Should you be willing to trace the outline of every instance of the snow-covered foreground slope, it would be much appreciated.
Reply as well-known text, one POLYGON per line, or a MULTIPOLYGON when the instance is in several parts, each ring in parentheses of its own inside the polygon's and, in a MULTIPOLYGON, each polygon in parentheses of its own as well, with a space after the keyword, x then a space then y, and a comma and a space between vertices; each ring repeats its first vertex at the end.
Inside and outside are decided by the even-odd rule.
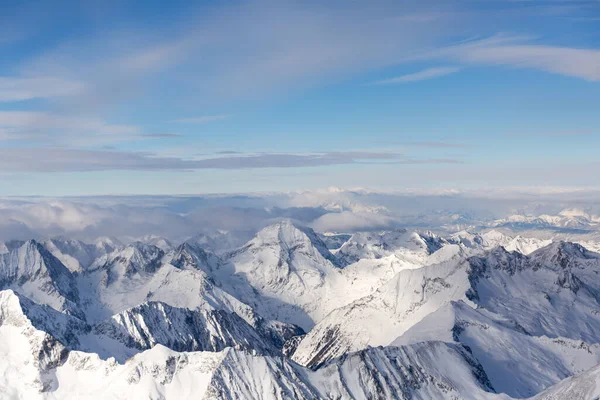
MULTIPOLYGON (((456 399, 510 399, 504 395, 496 395, 486 372, 469 350, 459 344, 450 344, 438 341, 429 341, 396 347, 373 348, 349 354, 328 363, 316 371, 306 369, 280 356, 263 356, 229 348, 216 352, 177 352, 159 344, 120 364, 111 358, 105 360, 93 354, 69 350, 60 342, 36 325, 24 311, 33 314, 44 311, 9 291, 1 291, 0 299, 0 398, 23 399, 146 399, 153 398, 176 399, 456 399)), ((597 390, 597 367, 582 375, 562 382, 540 395, 546 399, 592 399, 597 390)))
POLYGON ((534 397, 533 400, 561 400, 565 399, 574 400, 594 400, 600 398, 600 364, 583 373, 566 379, 553 386, 534 397))
POLYGON ((472 355, 479 361, 486 372, 492 387, 497 391, 519 398, 527 397, 535 394, 555 383, 572 375, 586 370, 600 362, 600 345, 558 336, 532 335, 512 319, 499 316, 483 308, 475 309, 463 302, 452 302, 426 317, 393 342, 392 345, 403 345, 432 340, 461 343, 468 347, 472 355))
POLYGON ((230 348, 217 352, 178 352, 159 345, 136 355, 123 364, 111 359, 104 360, 96 355, 68 350, 59 342, 43 331, 37 329, 23 312, 19 298, 10 291, 0 292, 0 355, 3 361, 0 365, 0 397, 22 399, 102 399, 106 398, 125 399, 165 398, 170 399, 317 399, 337 398, 358 399, 378 398, 389 399, 405 398, 476 399, 491 398, 491 389, 485 374, 469 352, 459 345, 450 345, 440 342, 432 342, 400 347, 375 348, 348 355, 315 371, 308 370, 280 356, 261 356, 230 348))

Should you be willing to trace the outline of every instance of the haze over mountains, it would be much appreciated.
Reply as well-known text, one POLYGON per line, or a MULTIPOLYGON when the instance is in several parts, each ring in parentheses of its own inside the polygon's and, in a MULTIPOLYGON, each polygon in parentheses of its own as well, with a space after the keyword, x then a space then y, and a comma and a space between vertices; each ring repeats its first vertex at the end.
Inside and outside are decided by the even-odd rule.
MULTIPOLYGON (((85 203, 105 216, 80 221, 65 212, 82 206, 73 201, 12 203, 3 211, 53 210, 54 230, 77 226, 72 236, 41 236, 8 238, 0 243, 0 398, 96 398, 367 399, 371 398, 442 399, 594 398, 600 361, 600 260, 596 213, 568 206, 553 214, 528 215, 514 210, 485 219, 465 210, 462 214, 437 208, 427 214, 441 220, 437 225, 423 217, 423 228, 414 223, 403 227, 389 204, 360 204, 354 200, 372 195, 341 191, 335 206, 328 191, 326 204, 273 208, 245 207, 220 208, 223 217, 246 215, 231 231, 221 226, 200 226, 195 233, 181 230, 167 238, 152 230, 138 236, 104 234, 79 240, 122 211, 119 205, 85 203), (316 230, 323 218, 344 215, 394 219, 386 230, 374 223, 372 229, 316 230)), ((174 217, 182 199, 170 199, 165 205, 125 211, 162 217, 145 223, 149 228, 174 217)), ((206 210, 179 213, 180 222, 196 221, 206 210)), ((44 224, 39 221, 26 227, 32 233, 44 224)), ((550 210, 554 205, 536 206, 550 210)))

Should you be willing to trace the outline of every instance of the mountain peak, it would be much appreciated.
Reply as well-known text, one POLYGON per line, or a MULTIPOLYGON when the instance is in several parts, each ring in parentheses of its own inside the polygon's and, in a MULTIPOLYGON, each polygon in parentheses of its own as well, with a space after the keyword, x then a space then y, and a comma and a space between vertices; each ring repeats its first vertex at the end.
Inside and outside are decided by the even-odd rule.
POLYGON ((174 266, 180 269, 198 269, 210 271, 219 263, 219 258, 211 252, 194 243, 184 242, 167 254, 167 260, 174 266))
POLYGON ((90 271, 94 271, 100 269, 108 270, 107 285, 115 281, 120 276, 130 276, 137 273, 154 273, 160 265, 164 252, 156 246, 139 242, 134 242, 121 249, 116 250, 97 259, 94 262, 90 267, 90 271))
POLYGON ((488 251, 484 256, 476 256, 468 258, 469 266, 469 279, 473 282, 477 280, 482 276, 490 269, 495 269, 504 271, 513 276, 518 271, 523 270, 529 266, 528 257, 516 251, 511 252, 502 246, 498 246, 488 251))
POLYGON ((270 240, 277 240, 284 243, 292 243, 298 240, 301 240, 303 231, 295 225, 288 219, 283 219, 262 229, 257 233, 256 237, 258 238, 270 240))
POLYGON ((564 269, 580 265, 580 264, 600 260, 600 256, 598 254, 591 252, 579 244, 560 240, 553 242, 547 246, 539 249, 530 255, 532 260, 539 266, 559 266, 564 269))
POLYGON ((329 261, 335 266, 339 266, 338 261, 329 250, 323 241, 312 229, 305 226, 294 224, 290 219, 283 219, 260 230, 256 235, 245 247, 252 246, 250 247, 275 246, 280 247, 283 252, 288 253, 293 252, 299 249, 314 249, 322 257, 329 261))

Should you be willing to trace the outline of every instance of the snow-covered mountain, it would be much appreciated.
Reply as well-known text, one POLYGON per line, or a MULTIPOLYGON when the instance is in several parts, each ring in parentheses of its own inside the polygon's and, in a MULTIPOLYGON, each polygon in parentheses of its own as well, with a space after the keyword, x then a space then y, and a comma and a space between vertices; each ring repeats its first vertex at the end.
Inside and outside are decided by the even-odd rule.
POLYGON ((600 256, 572 243, 557 242, 534 252, 528 256, 499 247, 482 256, 471 257, 459 262, 451 261, 418 269, 402 271, 375 293, 332 312, 299 341, 291 358, 313 368, 344 354, 371 346, 407 344, 430 340, 454 341, 468 346, 484 368, 495 390, 519 397, 530 396, 568 376, 582 371, 600 362, 598 349, 600 325, 598 313, 600 286, 596 279, 600 266, 600 256), (544 360, 544 368, 539 367, 540 360, 544 360))
POLYGON ((10 252, 0 255, 0 288, 5 289, 12 289, 20 293, 38 303, 47 305, 59 311, 76 315, 81 315, 81 311, 78 305, 79 295, 76 282, 70 271, 42 245, 34 240, 30 240, 10 252))
MULTIPOLYGON (((179 350, 206 350, 217 351, 227 347, 250 349, 260 352, 274 351, 282 347, 286 339, 304 332, 296 326, 263 318, 256 311, 233 296, 216 286, 210 274, 213 260, 207 260, 207 252, 185 243, 167 255, 144 244, 137 243, 108 257, 101 257, 95 267, 81 275, 79 282, 83 298, 82 303, 89 321, 94 323, 92 333, 114 339, 129 348, 120 351, 129 356, 160 343, 179 350), (152 267, 140 268, 140 264, 152 267), (118 268, 118 273, 113 272, 113 268, 118 268), (119 279, 110 279, 114 275, 119 279)), ((110 355, 111 348, 93 338, 88 338, 96 352, 110 355)))
POLYGON ((43 246, 72 272, 80 272, 91 265, 97 258, 112 252, 123 246, 118 242, 113 241, 107 238, 101 238, 97 240, 95 244, 88 244, 78 240, 60 237, 47 239, 42 242, 43 246))
POLYGON ((134 356, 125 363, 119 363, 112 359, 103 359, 97 355, 67 349, 57 340, 34 324, 23 311, 22 300, 9 291, 1 291, 0 296, 0 353, 3 361, 0 365, 0 384, 3 396, 32 399, 77 399, 86 397, 128 399, 166 398, 179 399, 203 398, 208 399, 302 399, 349 398, 361 399, 377 398, 455 398, 484 399, 492 390, 485 374, 475 360, 463 346, 433 342, 400 347, 375 348, 348 355, 316 371, 310 371, 278 355, 259 355, 233 348, 226 348, 217 352, 182 352, 173 350, 159 344, 134 356))
POLYGON ((600 364, 580 374, 567 378, 537 395, 531 400, 559 400, 563 399, 576 400, 586 400, 599 398, 600 394, 600 364))
POLYGON ((249 240, 251 240, 255 233, 254 231, 244 231, 246 230, 234 232, 228 231, 220 231, 210 234, 199 234, 185 240, 185 242, 200 247, 217 255, 221 255, 237 249, 247 242, 249 240))
POLYGON ((227 255, 225 263, 220 266, 218 275, 241 300, 256 307, 259 312, 270 318, 296 324, 306 329, 310 328, 315 321, 321 318, 338 304, 336 299, 328 295, 334 292, 342 292, 345 282, 338 262, 315 232, 307 228, 299 228, 293 224, 288 219, 260 230, 256 236, 241 248, 227 255))
POLYGON ((342 245, 348 241, 352 236, 351 234, 335 233, 327 232, 319 235, 320 239, 324 242, 327 248, 333 251, 337 250, 342 247, 342 245))
POLYGON ((491 230, 480 235, 483 240, 482 244, 485 248, 490 249, 498 246, 502 246, 508 251, 516 251, 523 254, 529 254, 538 249, 546 246, 553 242, 551 241, 553 240, 524 237, 520 235, 512 236, 508 235, 496 230, 491 230))
POLYGON ((336 252, 336 256, 345 264, 351 264, 363 259, 376 259, 391 255, 395 255, 399 258, 416 263, 420 263, 424 258, 438 250, 447 242, 433 234, 420 234, 416 232, 410 232, 406 230, 398 230, 396 231, 388 231, 376 233, 367 232, 354 234, 351 238, 342 245, 340 249, 336 252))
POLYGON ((333 255, 316 233, 308 228, 295 225, 288 219, 262 229, 252 240, 241 248, 227 255, 224 261, 215 272, 216 279, 223 282, 223 287, 246 303, 251 305, 260 313, 272 319, 293 323, 307 330, 333 310, 371 293, 402 269, 419 267, 428 262, 453 258, 462 250, 433 235, 426 236, 404 231, 378 234, 355 234, 333 255), (394 244, 392 249, 378 252, 384 239, 394 244))
POLYGON ((154 235, 147 235, 137 239, 136 241, 139 242, 157 247, 163 251, 163 252, 167 252, 173 248, 173 244, 166 238, 160 236, 154 235))
POLYGON ((571 230, 588 230, 597 228, 600 223, 600 218, 577 209, 566 209, 555 215, 542 214, 540 215, 529 215, 515 214, 502 219, 496 220, 487 224, 491 227, 505 227, 519 229, 555 229, 568 231, 571 230))
POLYGON ((335 240, 287 219, 258 230, 254 237, 233 251, 215 253, 200 236, 179 244, 151 236, 125 245, 111 238, 101 238, 91 244, 68 238, 8 242, 0 251, 0 399, 116 398, 295 399, 455 399, 572 398, 593 399, 600 381, 600 255, 579 244, 566 241, 532 238, 500 230, 460 231, 445 235, 407 230, 337 234, 335 240))

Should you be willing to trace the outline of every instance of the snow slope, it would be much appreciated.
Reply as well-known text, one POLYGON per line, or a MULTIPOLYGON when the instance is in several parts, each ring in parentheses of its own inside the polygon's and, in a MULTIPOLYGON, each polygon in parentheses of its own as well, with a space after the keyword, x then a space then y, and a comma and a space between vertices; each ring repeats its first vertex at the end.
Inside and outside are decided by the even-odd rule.
POLYGON ((434 342, 401 347, 376 348, 345 356, 317 371, 308 370, 279 356, 261 356, 230 348, 217 352, 178 352, 159 345, 140 353, 121 364, 111 358, 104 360, 96 355, 66 349, 62 344, 34 326, 23 313, 18 299, 12 292, 0 292, 0 354, 5 362, 0 363, 0 393, 5 397, 20 399, 80 399, 85 398, 146 399, 150 398, 183 399, 189 398, 218 399, 311 399, 344 398, 362 399, 377 398, 451 399, 459 397, 467 399, 484 399, 492 396, 488 380, 481 368, 463 346, 434 342))
POLYGON ((569 378, 568 378, 551 387, 534 397, 533 400, 561 400, 565 399, 574 400, 592 400, 600 398, 600 364, 583 373, 569 378))
POLYGON ((32 240, 26 242, 19 247, 7 253, 0 255, 0 289, 6 289, 10 288, 20 293, 38 303, 48 305, 59 311, 81 316, 81 311, 78 306, 79 296, 76 282, 69 270, 55 257, 38 242, 32 240))
POLYGON ((363 232, 354 234, 348 241, 346 241, 336 253, 336 257, 345 265, 351 264, 363 259, 377 259, 391 255, 396 255, 399 259, 416 264, 422 264, 424 258, 438 250, 448 242, 430 233, 422 234, 405 230, 396 230, 398 231, 370 232, 363 232))
POLYGON ((240 300, 253 306, 261 314, 268 318, 296 324, 308 330, 314 323, 339 304, 333 294, 342 291, 345 287, 345 280, 335 258, 329 251, 326 246, 312 230, 299 228, 286 220, 263 229, 250 241, 240 249, 228 255, 224 264, 220 266, 217 276, 229 290, 237 295, 240 300))
POLYGON ((475 309, 463 302, 452 302, 426 317, 393 342, 392 345, 403 345, 432 340, 461 343, 468 347, 471 353, 481 364, 495 390, 519 398, 531 396, 567 377, 585 370, 600 362, 600 345, 556 336, 534 335, 528 332, 514 320, 488 311, 484 308, 475 309))
MULTIPOLYGON (((596 277, 600 267, 600 255, 588 251, 576 244, 558 242, 532 253, 529 257, 516 252, 511 253, 499 247, 480 257, 472 257, 458 262, 454 260, 413 270, 403 270, 373 294, 333 311, 319 323, 300 341, 292 358, 301 364, 314 367, 348 352, 362 349, 368 346, 387 345, 432 313, 456 301, 461 301, 470 306, 485 309, 517 330, 536 337, 563 338, 592 344, 600 342, 600 319, 597 314, 600 285, 596 277)), ((554 383, 576 369, 566 369, 563 375, 556 375, 546 383, 554 383)), ((448 340, 446 335, 434 339, 448 340)))
POLYGON ((267 226, 239 249, 219 256, 205 247, 200 238, 175 246, 155 236, 124 246, 106 237, 91 245, 64 237, 44 241, 12 242, 0 249, 0 399, 126 398, 285 399, 507 399, 534 396, 541 398, 595 398, 600 360, 600 255, 575 243, 534 239, 491 231, 481 234, 463 231, 445 237, 401 230, 386 232, 353 234, 334 255, 320 234, 286 220, 267 226))

